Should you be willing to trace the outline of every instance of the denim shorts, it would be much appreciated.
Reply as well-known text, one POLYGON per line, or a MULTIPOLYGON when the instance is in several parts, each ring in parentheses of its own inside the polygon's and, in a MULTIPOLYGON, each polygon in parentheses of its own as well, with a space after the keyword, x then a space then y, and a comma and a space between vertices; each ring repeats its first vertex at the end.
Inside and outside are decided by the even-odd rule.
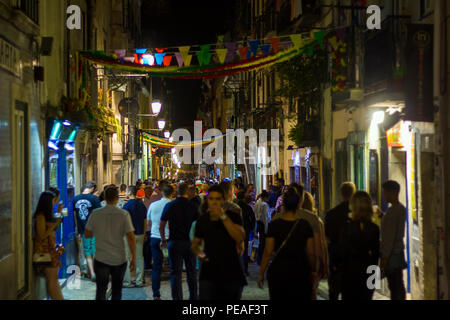
POLYGON ((83 247, 85 256, 90 256, 90 255, 94 256, 95 254, 95 237, 89 238, 85 238, 85 236, 83 234, 82 239, 83 247))

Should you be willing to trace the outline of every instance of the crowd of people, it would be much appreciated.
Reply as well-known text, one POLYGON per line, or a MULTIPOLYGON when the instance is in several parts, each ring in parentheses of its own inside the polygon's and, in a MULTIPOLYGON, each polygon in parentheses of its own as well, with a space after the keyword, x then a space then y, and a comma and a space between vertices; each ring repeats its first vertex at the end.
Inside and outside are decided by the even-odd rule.
MULTIPOLYGON (((79 249, 87 267, 86 276, 97 284, 96 300, 105 300, 108 284, 111 278, 112 300, 122 299, 122 288, 143 287, 145 283, 144 269, 152 268, 151 283, 154 300, 161 300, 161 279, 166 255, 169 263, 172 300, 183 300, 182 275, 185 270, 190 300, 240 300, 249 275, 249 262, 256 262, 259 266, 258 286, 262 289, 267 278, 270 300, 316 300, 319 281, 328 280, 330 300, 338 300, 341 293, 343 300, 371 300, 375 289, 367 284, 369 266, 379 266, 382 276, 387 278, 392 300, 404 300, 406 295, 403 279, 403 270, 406 266, 403 239, 407 209, 399 202, 400 185, 394 181, 387 181, 382 185, 384 200, 391 204, 386 213, 375 207, 369 194, 364 191, 357 191, 353 183, 347 182, 341 185, 342 203, 324 214, 321 220, 314 198, 301 184, 293 183, 287 186, 281 178, 275 185, 257 195, 253 184, 245 185, 240 177, 233 181, 226 179, 218 184, 195 181, 139 180, 132 186, 107 184, 100 193, 95 182, 88 182, 80 194, 73 198, 73 210, 79 249), (381 218, 381 225, 377 224, 375 218, 381 218)), ((58 280, 59 259, 65 248, 55 242, 55 233, 63 218, 61 214, 63 208, 57 189, 51 188, 41 194, 34 216, 34 252, 33 261, 36 271, 46 277, 49 297, 55 300, 64 299, 58 280)))

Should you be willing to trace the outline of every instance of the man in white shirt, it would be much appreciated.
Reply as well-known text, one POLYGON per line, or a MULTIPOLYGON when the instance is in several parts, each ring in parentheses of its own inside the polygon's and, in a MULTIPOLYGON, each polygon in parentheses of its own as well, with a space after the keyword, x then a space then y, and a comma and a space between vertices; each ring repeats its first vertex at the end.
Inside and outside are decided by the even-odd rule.
POLYGON ((268 230, 269 218, 269 204, 268 206, 269 195, 267 191, 263 190, 258 200, 255 205, 254 210, 256 220, 257 224, 257 231, 259 235, 259 242, 257 260, 258 265, 260 265, 262 257, 264 252, 265 242, 265 236, 268 230))
POLYGON ((106 300, 106 293, 110 275, 112 278, 112 300, 121 300, 122 294, 122 283, 127 265, 127 261, 124 238, 127 237, 131 254, 130 269, 134 272, 136 265, 136 243, 132 221, 128 212, 117 207, 119 199, 119 192, 117 187, 110 186, 105 189, 104 194, 106 202, 106 206, 102 208, 94 210, 91 215, 85 228, 85 237, 88 238, 96 237, 96 251, 94 263, 94 269, 96 276, 96 283, 97 287, 96 296, 96 300, 106 300))
MULTIPOLYGON (((161 245, 160 222, 164 207, 168 203, 172 200, 171 197, 174 191, 173 187, 169 184, 165 184, 162 189, 162 197, 161 199, 150 204, 147 215, 148 227, 150 230, 150 244, 153 261, 152 276, 152 283, 153 297, 156 301, 161 299, 160 290, 161 274, 163 262, 163 253, 160 246, 161 245)), ((165 238, 169 239, 169 230, 167 225, 165 231, 165 238)))

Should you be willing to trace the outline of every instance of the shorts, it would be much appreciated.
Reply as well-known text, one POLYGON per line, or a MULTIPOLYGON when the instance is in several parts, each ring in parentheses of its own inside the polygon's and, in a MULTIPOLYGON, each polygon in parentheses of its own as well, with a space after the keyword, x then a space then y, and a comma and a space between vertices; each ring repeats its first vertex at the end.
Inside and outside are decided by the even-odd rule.
POLYGON ((86 238, 85 237, 83 234, 82 239, 83 249, 86 257, 91 255, 94 256, 95 254, 95 237, 89 238, 90 239, 86 238))

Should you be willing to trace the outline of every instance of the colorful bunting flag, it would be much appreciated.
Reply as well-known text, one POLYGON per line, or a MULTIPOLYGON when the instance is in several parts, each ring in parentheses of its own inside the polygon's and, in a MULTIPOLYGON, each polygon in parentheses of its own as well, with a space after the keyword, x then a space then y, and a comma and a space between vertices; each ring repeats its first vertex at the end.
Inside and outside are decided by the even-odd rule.
POLYGON ((249 47, 239 47, 238 49, 240 57, 241 57, 241 60, 246 59, 249 49, 249 47))
POLYGON ((168 66, 170 66, 171 62, 173 56, 165 56, 163 59, 163 65, 167 67, 168 66))
POLYGON ((183 59, 180 52, 175 52, 175 56, 179 67, 180 65, 180 68, 183 64, 183 59))
POLYGON ((169 48, 155 48, 155 49, 157 53, 162 53, 168 49, 169 48))
POLYGON ((225 46, 228 50, 225 60, 226 63, 233 61, 234 59, 237 43, 235 42, 229 42, 225 43, 225 46))
POLYGON ((323 47, 324 38, 325 34, 324 36, 324 31, 322 30, 317 31, 313 32, 313 35, 315 39, 316 39, 322 49, 323 47))
POLYGON ((166 53, 155 53, 155 59, 158 65, 162 65, 164 57, 165 57, 166 53))
POLYGON ((255 56, 257 55, 258 45, 259 47, 260 40, 250 40, 248 41, 249 43, 251 53, 255 56))
POLYGON ((225 61, 225 58, 228 52, 228 49, 216 49, 216 53, 221 64, 222 62, 222 65, 225 61))
POLYGON ((192 59, 192 55, 187 55, 184 59, 183 57, 184 65, 186 66, 190 66, 192 59))
POLYGON ((263 44, 265 45, 260 45, 260 48, 262 52, 264 55, 268 55, 270 52, 271 45, 269 44, 263 44))
POLYGON ((289 36, 292 42, 294 45, 295 49, 299 49, 303 46, 303 42, 302 35, 300 34, 294 34, 289 36))
POLYGON ((147 49, 137 49, 135 50, 138 55, 143 54, 147 52, 147 49))
POLYGON ((277 53, 279 49, 280 39, 279 37, 274 37, 270 39, 270 40, 274 53, 277 53))

